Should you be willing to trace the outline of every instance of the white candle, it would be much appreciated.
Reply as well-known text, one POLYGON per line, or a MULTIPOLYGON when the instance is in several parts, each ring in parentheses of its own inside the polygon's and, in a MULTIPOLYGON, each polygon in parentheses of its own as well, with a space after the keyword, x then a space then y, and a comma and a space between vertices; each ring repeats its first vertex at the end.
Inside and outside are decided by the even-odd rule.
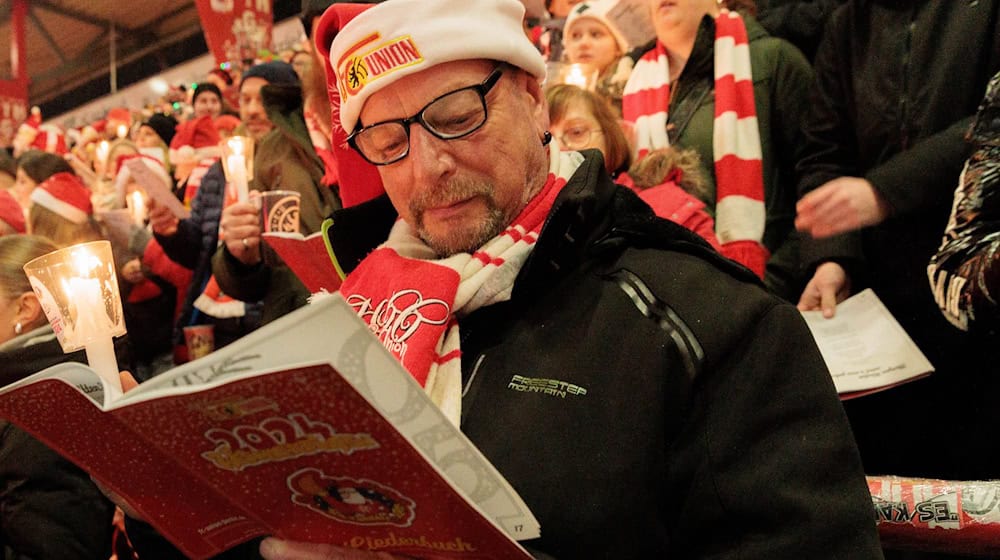
POLYGON ((112 331, 113 327, 108 316, 99 278, 71 277, 68 281, 68 292, 71 304, 72 336, 84 342, 84 346, 90 367, 103 378, 112 398, 122 395, 118 366, 114 351, 112 331))
POLYGON ((146 214, 146 201, 141 191, 133 191, 130 196, 130 211, 133 221, 136 225, 143 226, 145 222, 146 214))
POLYGON ((117 131, 117 136, 119 139, 123 139, 127 136, 128 132, 128 128, 126 124, 122 124, 118 126, 117 131))
POLYGON ((238 202, 247 202, 249 195, 249 190, 246 166, 246 158, 241 154, 233 154, 227 157, 227 164, 230 175, 230 182, 232 186, 236 191, 238 202))
POLYGON ((109 143, 105 140, 99 143, 95 152, 97 163, 97 167, 96 171, 102 176, 106 173, 108 156, 109 156, 109 143))

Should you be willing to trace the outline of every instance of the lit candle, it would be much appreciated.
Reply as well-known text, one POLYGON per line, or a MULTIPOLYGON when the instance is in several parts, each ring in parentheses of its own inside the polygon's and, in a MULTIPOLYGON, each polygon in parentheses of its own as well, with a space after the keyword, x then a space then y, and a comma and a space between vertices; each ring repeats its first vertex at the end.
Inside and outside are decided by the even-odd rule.
POLYGON ((226 156, 226 165, 229 175, 228 179, 232 187, 235 191, 239 202, 246 202, 249 197, 249 191, 246 153, 247 155, 247 147, 244 142, 242 137, 235 136, 228 139, 226 142, 228 149, 231 153, 226 156))
POLYGON ((40 300, 42 308, 64 352, 73 352, 84 348, 90 368, 102 378, 106 395, 105 403, 122 395, 118 366, 112 338, 126 333, 110 242, 103 240, 68 247, 36 258, 24 265, 24 270, 40 300))
POLYGON ((96 170, 102 177, 106 172, 110 147, 108 141, 103 140, 99 143, 95 153, 97 164, 96 170))
POLYGON ((91 276, 95 268, 105 266, 97 257, 84 249, 78 249, 73 256, 76 273, 81 275, 68 278, 65 290, 68 297, 70 320, 72 331, 68 336, 83 343, 90 367, 103 378, 109 389, 113 398, 122 394, 118 365, 114 350, 112 331, 114 327, 109 317, 100 279, 91 276))
POLYGON ((585 89, 589 89, 591 81, 591 73, 587 72, 585 66, 580 64, 571 64, 568 69, 563 79, 564 84, 576 86, 585 89))
POLYGON ((141 191, 135 190, 129 196, 129 208, 133 222, 137 225, 142 226, 145 224, 146 214, 146 200, 141 191))
POLYGON ((118 126, 117 131, 117 136, 119 139, 123 139, 127 136, 128 132, 128 128, 126 124, 122 124, 118 126))

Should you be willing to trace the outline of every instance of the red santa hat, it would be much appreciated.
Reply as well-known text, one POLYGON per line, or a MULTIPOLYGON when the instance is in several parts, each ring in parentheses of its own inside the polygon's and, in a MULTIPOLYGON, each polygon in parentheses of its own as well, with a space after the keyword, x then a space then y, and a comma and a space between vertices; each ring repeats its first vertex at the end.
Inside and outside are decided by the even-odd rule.
POLYGON ((23 209, 10 192, 6 190, 0 190, 0 221, 5 223, 18 233, 26 233, 26 222, 23 209))
POLYGON ((20 125, 13 143, 15 156, 31 149, 36 149, 59 155, 68 153, 64 131, 59 126, 48 124, 42 124, 41 110, 37 107, 33 107, 26 121, 20 125))
POLYGON ((31 198, 32 202, 56 213, 74 223, 81 224, 85 222, 92 213, 91 192, 74 173, 62 172, 53 175, 32 191, 31 198))
POLYGON ((193 162, 210 157, 221 157, 221 150, 219 146, 221 139, 211 116, 205 116, 182 123, 177 126, 175 135, 170 144, 169 156, 172 164, 193 162))

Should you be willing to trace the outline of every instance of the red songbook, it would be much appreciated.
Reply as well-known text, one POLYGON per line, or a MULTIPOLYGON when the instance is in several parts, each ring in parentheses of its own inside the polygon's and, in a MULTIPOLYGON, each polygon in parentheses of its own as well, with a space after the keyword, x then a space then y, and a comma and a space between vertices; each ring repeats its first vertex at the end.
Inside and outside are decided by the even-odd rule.
POLYGON ((489 559, 532 558, 516 541, 538 537, 539 525, 516 492, 455 426, 451 424, 339 295, 330 295, 292 313, 211 354, 153 378, 111 403, 100 378, 85 364, 69 363, 54 366, 0 390, 0 413, 61 453, 125 500, 189 557, 203 559, 260 535, 438 559, 466 558, 489 559))
POLYGON ((261 237, 267 244, 284 262, 300 280, 311 293, 326 291, 332 293, 338 290, 345 275, 336 260, 335 256, 326 244, 326 230, 332 222, 328 220, 324 225, 322 231, 305 236, 299 233, 277 232, 264 232, 261 237))

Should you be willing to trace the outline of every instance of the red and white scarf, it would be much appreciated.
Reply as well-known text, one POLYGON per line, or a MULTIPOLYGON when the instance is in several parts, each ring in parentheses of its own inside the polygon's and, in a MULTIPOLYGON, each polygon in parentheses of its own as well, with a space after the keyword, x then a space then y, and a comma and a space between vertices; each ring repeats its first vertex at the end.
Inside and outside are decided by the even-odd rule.
POLYGON ((342 284, 340 292, 383 343, 398 359, 454 424, 459 425, 461 409, 461 356, 458 319, 484 306, 509 300, 515 278, 534 247, 541 229, 556 197, 583 159, 578 152, 560 152, 553 142, 550 149, 550 171, 544 187, 506 229, 472 253, 460 253, 441 259, 419 238, 410 225, 399 219, 393 227, 386 242, 364 259, 342 284))
MULTIPOLYGON (((714 46, 715 114, 713 133, 713 151, 716 180, 716 231, 722 254, 748 267, 763 278, 769 253, 762 243, 766 220, 761 145, 755 106, 748 40, 744 22, 737 13, 723 9, 715 21, 716 34, 714 46)), ((637 62, 625 87, 623 99, 623 118, 634 126, 639 159, 651 150, 667 147, 669 143, 666 129, 670 92, 668 57, 665 47, 659 42, 637 62)))

